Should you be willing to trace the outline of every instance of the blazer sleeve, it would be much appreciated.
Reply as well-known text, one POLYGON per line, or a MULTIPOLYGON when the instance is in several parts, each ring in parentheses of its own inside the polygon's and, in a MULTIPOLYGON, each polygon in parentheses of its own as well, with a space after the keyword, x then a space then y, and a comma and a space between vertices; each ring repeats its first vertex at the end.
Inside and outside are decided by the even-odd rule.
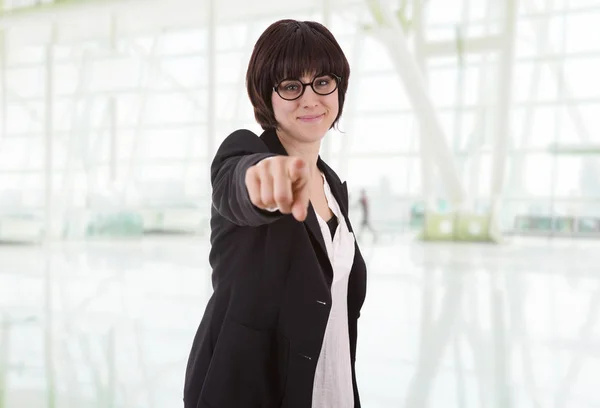
POLYGON ((211 165, 212 204, 218 213, 232 223, 239 226, 258 226, 270 223, 279 219, 284 215, 278 211, 270 212, 254 206, 250 199, 245 182, 246 170, 263 159, 276 155, 270 152, 262 140, 252 132, 248 130, 238 130, 227 137, 220 146, 211 165))

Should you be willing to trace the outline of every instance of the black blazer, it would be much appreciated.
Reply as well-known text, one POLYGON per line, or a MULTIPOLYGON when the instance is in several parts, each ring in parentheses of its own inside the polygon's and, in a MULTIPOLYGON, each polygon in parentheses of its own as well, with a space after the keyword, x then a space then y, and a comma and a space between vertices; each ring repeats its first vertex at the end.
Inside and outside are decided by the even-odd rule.
MULTIPOLYGON (((314 376, 331 307, 331 287, 333 272, 314 210, 310 205, 306 222, 299 222, 290 215, 260 210, 251 203, 245 184, 245 173, 248 168, 266 157, 287 154, 274 130, 266 131, 259 137, 247 130, 238 130, 226 138, 219 148, 211 167, 212 199, 210 260, 214 292, 208 303, 193 343, 187 367, 184 390, 184 408, 311 408, 314 376)), ((355 407, 360 407, 355 371, 357 321, 366 293, 366 266, 356 243, 355 256, 349 279, 348 294, 348 317, 355 407)), ((348 196, 346 184, 319 157, 317 165, 324 174, 352 232, 348 214, 348 196)))

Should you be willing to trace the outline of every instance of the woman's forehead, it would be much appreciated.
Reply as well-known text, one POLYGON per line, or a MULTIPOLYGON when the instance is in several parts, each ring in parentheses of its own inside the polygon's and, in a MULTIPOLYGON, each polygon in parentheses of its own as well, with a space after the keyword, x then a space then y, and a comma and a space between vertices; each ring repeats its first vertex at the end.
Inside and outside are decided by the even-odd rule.
POLYGON ((307 70, 300 74, 293 75, 293 74, 285 76, 285 79, 298 79, 304 81, 310 81, 314 79, 317 75, 319 75, 324 74, 320 71, 314 70, 307 70))
POLYGON ((299 55, 295 55, 290 51, 286 50, 287 55, 282 55, 273 68, 275 73, 281 75, 280 78, 296 78, 307 77, 312 78, 316 75, 325 72, 327 72, 336 64, 332 59, 324 53, 318 52, 320 50, 314 50, 307 52, 299 53, 299 55))

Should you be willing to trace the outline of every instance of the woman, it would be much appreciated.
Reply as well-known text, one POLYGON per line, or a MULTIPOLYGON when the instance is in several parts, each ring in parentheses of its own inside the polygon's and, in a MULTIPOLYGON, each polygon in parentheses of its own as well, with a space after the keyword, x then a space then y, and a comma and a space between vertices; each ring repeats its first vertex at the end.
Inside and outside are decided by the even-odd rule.
POLYGON ((259 137, 247 130, 239 130, 228 136, 219 148, 211 167, 212 199, 210 263, 214 290, 194 340, 187 368, 184 395, 185 408, 247 408, 294 407, 337 408, 360 407, 355 372, 357 321, 366 292, 366 266, 355 242, 348 216, 348 197, 346 185, 319 157, 320 144, 327 131, 337 123, 342 112, 350 72, 347 60, 331 33, 319 23, 282 20, 271 25, 256 42, 247 72, 247 87, 257 120, 265 132, 259 137))

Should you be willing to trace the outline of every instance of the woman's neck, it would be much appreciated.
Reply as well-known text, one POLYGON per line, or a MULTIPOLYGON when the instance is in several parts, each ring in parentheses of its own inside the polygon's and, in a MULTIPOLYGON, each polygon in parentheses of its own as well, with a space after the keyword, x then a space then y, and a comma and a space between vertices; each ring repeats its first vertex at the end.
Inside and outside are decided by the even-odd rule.
POLYGON ((302 158, 307 164, 311 173, 311 177, 319 174, 319 170, 317 164, 321 144, 320 140, 310 143, 303 143, 286 136, 284 132, 277 131, 277 135, 279 139, 289 156, 298 157, 302 158))

